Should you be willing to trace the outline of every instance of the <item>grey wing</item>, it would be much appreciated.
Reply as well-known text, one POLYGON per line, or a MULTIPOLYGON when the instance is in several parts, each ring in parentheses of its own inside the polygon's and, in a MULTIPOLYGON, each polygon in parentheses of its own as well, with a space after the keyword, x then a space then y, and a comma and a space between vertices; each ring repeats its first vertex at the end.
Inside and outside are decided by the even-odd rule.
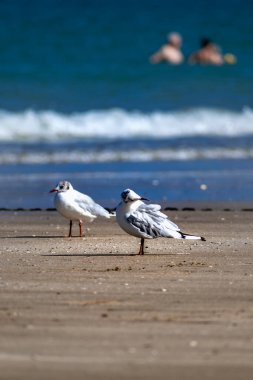
POLYGON ((75 200, 78 204, 80 208, 87 211, 95 217, 98 216, 103 216, 109 218, 110 216, 109 212, 106 210, 101 206, 95 202, 92 198, 85 194, 84 194, 77 191, 75 193, 75 200))
POLYGON ((94 202, 90 209, 92 213, 93 213, 98 216, 102 216, 108 218, 110 218, 111 215, 110 214, 107 210, 100 205, 94 202))
POLYGON ((129 216, 128 216, 127 220, 130 225, 135 229, 144 237, 148 238, 167 237, 176 237, 179 230, 177 226, 168 219, 166 215, 160 212, 160 205, 149 205, 143 204, 129 216))
POLYGON ((155 222, 159 224, 159 225, 164 224, 165 227, 171 230, 176 231, 180 231, 180 229, 176 224, 169 220, 168 216, 161 212, 161 206, 156 204, 145 204, 143 203, 138 209, 139 211, 144 213, 144 212, 155 222))
POLYGON ((138 232, 144 237, 149 238, 155 238, 159 236, 160 236, 159 233, 156 228, 153 228, 153 225, 149 223, 149 222, 145 217, 145 219, 135 214, 137 213, 134 213, 132 214, 126 218, 128 223, 138 232))

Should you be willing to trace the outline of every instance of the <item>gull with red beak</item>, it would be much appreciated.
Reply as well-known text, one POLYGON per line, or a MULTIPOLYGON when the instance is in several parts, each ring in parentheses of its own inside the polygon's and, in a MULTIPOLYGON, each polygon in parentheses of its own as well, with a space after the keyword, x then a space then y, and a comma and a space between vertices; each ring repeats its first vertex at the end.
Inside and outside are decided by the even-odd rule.
POLYGON ((101 216, 106 218, 110 218, 111 214, 105 209, 94 201, 91 197, 78 191, 74 189, 70 182, 66 181, 60 181, 57 186, 50 191, 51 193, 55 192, 54 204, 58 212, 64 217, 70 220, 69 233, 68 237, 72 237, 72 225, 73 221, 79 221, 79 229, 80 237, 82 237, 82 228, 83 220, 93 221, 97 216, 101 216))
POLYGON ((116 207, 116 219, 120 227, 127 233, 136 237, 141 238, 141 242, 140 246, 139 255, 144 255, 144 242, 145 238, 150 239, 161 237, 181 239, 191 239, 205 241, 205 238, 184 233, 180 231, 179 227, 168 219, 167 215, 161 212, 161 206, 156 204, 147 204, 142 201, 147 200, 147 199, 140 196, 131 189, 126 189, 121 193, 122 202, 116 207))

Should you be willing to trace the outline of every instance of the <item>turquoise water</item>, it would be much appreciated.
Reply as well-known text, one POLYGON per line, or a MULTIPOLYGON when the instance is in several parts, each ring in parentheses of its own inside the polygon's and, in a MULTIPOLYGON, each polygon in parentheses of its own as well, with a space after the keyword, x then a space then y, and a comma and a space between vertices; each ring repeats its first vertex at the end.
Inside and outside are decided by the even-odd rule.
POLYGON ((157 1, 153 0, 120 2, 111 0, 105 1, 53 1, 5 0, 0 2, 0 43, 1 49, 0 72, 0 150, 1 206, 14 207, 48 207, 53 203, 44 194, 60 179, 68 179, 82 191, 86 191, 104 203, 113 203, 124 187, 131 187, 152 199, 174 202, 209 201, 252 201, 253 119, 252 88, 253 26, 252 21, 253 5, 251 1, 157 1), (199 39, 204 36, 211 38, 221 47, 224 53, 232 53, 237 56, 238 64, 219 67, 182 65, 174 67, 166 64, 150 65, 148 58, 166 39, 167 33, 175 30, 183 35, 183 51, 186 56, 198 47, 199 39), (199 191, 201 182, 208 184, 208 191, 199 191))
POLYGON ((215 107, 236 110, 252 105, 252 85, 253 29, 252 21, 253 5, 251 1, 232 0, 228 1, 176 1, 155 0, 119 2, 111 0, 105 1, 61 1, 3 0, 0 4, 1 21, 0 26, 1 58, 0 62, 1 108, 14 111, 27 109, 44 110, 50 109, 59 112, 82 112, 93 109, 120 108, 130 110, 136 109, 144 111, 181 109, 185 107, 215 107), (231 52, 237 56, 239 64, 222 67, 200 67, 185 65, 173 67, 163 64, 154 66, 149 64, 148 57, 161 45, 165 42, 167 33, 172 30, 180 31, 184 39, 183 50, 186 56, 198 47, 200 37, 205 36, 209 37, 222 47, 224 53, 231 52))

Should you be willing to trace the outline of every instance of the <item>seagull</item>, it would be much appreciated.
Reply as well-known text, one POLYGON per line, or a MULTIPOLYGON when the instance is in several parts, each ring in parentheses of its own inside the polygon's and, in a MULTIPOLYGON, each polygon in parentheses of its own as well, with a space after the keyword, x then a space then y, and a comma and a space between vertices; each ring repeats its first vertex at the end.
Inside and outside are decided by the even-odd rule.
POLYGON ((127 233, 136 237, 141 238, 141 243, 138 255, 144 255, 144 238, 151 239, 161 237, 181 239, 192 239, 205 241, 205 237, 196 236, 184 233, 180 231, 179 227, 168 219, 167 215, 161 212, 161 206, 157 204, 147 204, 142 201, 147 201, 149 200, 140 196, 131 189, 126 189, 121 194, 122 200, 116 209, 116 219, 120 227, 127 233))
POLYGON ((98 216, 102 216, 106 218, 110 218, 110 213, 105 209, 94 201, 91 197, 78 191, 74 189, 70 182, 66 181, 60 181, 54 189, 50 190, 50 194, 51 193, 55 192, 54 204, 57 210, 62 216, 70 220, 69 231, 69 237, 73 236, 72 235, 72 225, 75 220, 79 222, 79 227, 80 237, 82 237, 82 225, 84 219, 92 221, 98 216))

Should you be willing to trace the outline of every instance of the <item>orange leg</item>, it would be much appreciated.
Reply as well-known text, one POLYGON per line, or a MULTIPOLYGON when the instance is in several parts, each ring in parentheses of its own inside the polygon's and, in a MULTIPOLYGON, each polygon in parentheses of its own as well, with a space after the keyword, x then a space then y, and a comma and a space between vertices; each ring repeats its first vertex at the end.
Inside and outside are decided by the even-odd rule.
POLYGON ((83 223, 82 220, 79 220, 79 233, 81 238, 83 235, 83 231, 82 227, 83 223))

